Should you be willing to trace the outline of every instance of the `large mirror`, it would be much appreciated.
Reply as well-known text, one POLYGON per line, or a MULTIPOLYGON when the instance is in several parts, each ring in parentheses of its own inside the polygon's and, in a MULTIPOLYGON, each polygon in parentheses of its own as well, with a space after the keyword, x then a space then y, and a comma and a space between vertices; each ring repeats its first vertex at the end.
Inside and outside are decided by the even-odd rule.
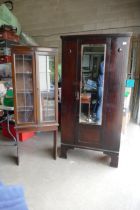
POLYGON ((80 105, 79 122, 82 123, 86 123, 90 124, 101 125, 102 123, 102 115, 103 101, 104 85, 105 65, 105 56, 106 46, 101 44, 99 45, 93 44, 95 45, 82 45, 81 60, 81 72, 80 93, 80 105))

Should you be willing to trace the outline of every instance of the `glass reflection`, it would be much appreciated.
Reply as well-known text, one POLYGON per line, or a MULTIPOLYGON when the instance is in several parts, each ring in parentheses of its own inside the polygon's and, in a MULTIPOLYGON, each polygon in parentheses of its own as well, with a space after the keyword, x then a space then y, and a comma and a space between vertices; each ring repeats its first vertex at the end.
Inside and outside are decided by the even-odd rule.
POLYGON ((100 125, 102 124, 102 112, 103 100, 104 84, 104 80, 105 66, 104 62, 105 58, 105 45, 82 45, 82 54, 81 52, 82 57, 81 62, 82 60, 81 67, 81 78, 80 99, 80 117, 79 119, 80 123, 87 123, 91 124, 100 125))
POLYGON ((15 71, 16 75, 15 76, 16 82, 16 86, 17 104, 17 117, 18 123, 33 123, 35 119, 34 118, 34 105, 33 86, 33 75, 32 58, 33 60, 32 55, 17 54, 16 56, 15 54, 15 71))
POLYGON ((55 60, 54 56, 39 55, 39 80, 40 98, 40 122, 54 122, 56 118, 55 113, 55 80, 54 76, 55 66, 55 60))

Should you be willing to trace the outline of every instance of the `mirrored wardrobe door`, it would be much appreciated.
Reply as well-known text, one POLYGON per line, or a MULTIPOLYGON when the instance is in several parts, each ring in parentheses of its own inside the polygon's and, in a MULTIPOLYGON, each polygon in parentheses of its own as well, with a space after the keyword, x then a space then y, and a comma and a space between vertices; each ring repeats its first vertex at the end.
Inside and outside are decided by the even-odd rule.
POLYGON ((81 46, 81 72, 80 91, 80 95, 79 116, 79 123, 93 124, 98 125, 102 125, 102 118, 103 112, 102 114, 103 103, 104 85, 105 65, 105 59, 106 45, 102 44, 85 44, 81 46))

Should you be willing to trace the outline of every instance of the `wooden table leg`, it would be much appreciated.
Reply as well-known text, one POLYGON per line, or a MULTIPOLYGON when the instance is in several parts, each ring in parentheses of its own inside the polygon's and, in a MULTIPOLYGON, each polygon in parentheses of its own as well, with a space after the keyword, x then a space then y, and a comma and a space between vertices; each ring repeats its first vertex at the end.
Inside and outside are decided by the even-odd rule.
POLYGON ((57 140, 58 134, 58 130, 55 130, 54 133, 54 141, 53 154, 55 161, 57 157, 57 140))
POLYGON ((88 120, 90 117, 90 102, 88 105, 88 120))
POLYGON ((17 160, 17 164, 18 166, 20 161, 19 158, 19 134, 20 133, 16 132, 16 139, 17 143, 16 141, 17 145, 16 144, 17 148, 17 158, 16 156, 17 160))

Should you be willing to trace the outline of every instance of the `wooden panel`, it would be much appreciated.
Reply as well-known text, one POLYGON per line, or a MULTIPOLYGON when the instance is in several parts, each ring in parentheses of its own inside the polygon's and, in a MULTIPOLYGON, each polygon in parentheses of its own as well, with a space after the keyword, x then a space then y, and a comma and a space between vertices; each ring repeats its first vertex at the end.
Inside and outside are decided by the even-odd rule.
POLYGON ((69 41, 67 42, 65 41, 63 42, 62 51, 62 96, 61 116, 61 126, 62 138, 62 142, 74 142, 74 130, 75 124, 74 126, 75 118, 75 84, 76 74, 77 54, 77 45, 76 41, 69 41))
POLYGON ((104 133, 103 140, 104 148, 112 150, 119 151, 120 144, 120 140, 122 121, 123 104, 124 98, 124 86, 126 77, 126 73, 128 60, 128 58, 129 38, 122 37, 118 38, 113 38, 112 40, 111 53, 110 66, 108 70, 108 80, 107 93, 108 95, 106 103, 105 101, 106 111, 106 123, 104 129, 104 133))
POLYGON ((81 123, 79 126, 78 139, 78 143, 81 143, 83 145, 84 143, 84 145, 88 144, 89 146, 89 144, 93 146, 99 146, 99 143, 101 136, 100 130, 98 126, 94 126, 93 128, 93 125, 85 126, 85 124, 82 125, 81 123))

